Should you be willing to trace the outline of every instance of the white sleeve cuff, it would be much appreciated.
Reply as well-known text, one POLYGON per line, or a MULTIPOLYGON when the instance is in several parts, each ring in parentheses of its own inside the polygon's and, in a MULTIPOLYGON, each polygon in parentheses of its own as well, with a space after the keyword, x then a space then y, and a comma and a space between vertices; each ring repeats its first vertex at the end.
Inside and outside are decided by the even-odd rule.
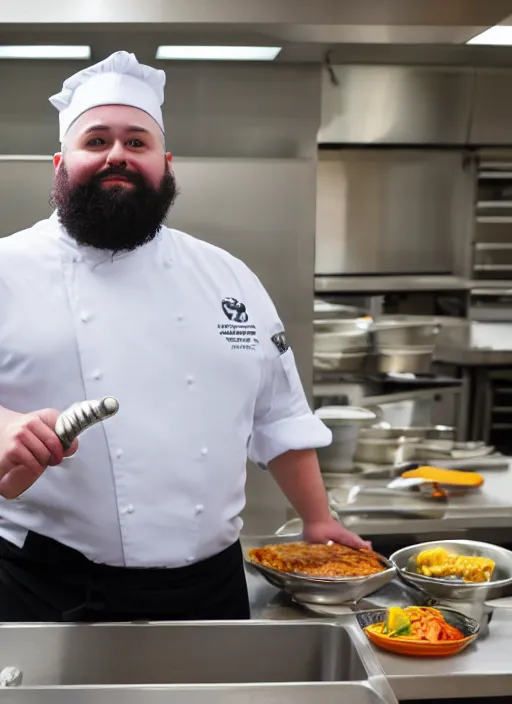
POLYGON ((301 416, 286 418, 259 427, 254 431, 249 444, 249 458, 257 465, 265 468, 271 460, 288 451, 293 450, 314 449, 330 445, 332 441, 332 433, 321 420, 310 412, 301 416))

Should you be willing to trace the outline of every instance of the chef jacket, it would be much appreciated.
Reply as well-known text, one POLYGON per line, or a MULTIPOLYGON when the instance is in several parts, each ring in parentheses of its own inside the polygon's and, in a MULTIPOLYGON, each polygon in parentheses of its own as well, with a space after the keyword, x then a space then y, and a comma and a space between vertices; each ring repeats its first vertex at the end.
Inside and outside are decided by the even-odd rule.
POLYGON ((237 540, 243 524, 239 516, 245 504, 246 456, 263 467, 283 452, 329 445, 332 434, 310 410, 277 311, 257 277, 246 265, 223 250, 181 232, 163 227, 155 239, 132 252, 112 253, 78 245, 53 216, 0 241, 0 405, 23 413, 49 407, 61 410, 78 401, 112 395, 120 401, 118 414, 81 434, 77 454, 47 471, 17 500, 0 499, 0 535, 21 547, 28 531, 35 531, 77 550, 94 562, 116 566, 178 567, 217 554, 237 540))

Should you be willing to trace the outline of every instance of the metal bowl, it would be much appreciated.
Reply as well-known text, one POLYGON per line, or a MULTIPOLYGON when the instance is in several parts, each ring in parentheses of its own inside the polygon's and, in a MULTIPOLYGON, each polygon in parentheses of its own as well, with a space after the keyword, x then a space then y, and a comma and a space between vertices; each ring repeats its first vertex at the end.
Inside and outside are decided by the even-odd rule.
POLYGON ((287 542, 293 542, 302 538, 296 535, 278 537, 274 536, 260 537, 251 539, 247 537, 243 542, 243 552, 247 563, 256 570, 272 585, 287 592, 296 602, 332 605, 354 603, 377 591, 394 579, 396 572, 395 568, 387 558, 379 555, 382 563, 386 568, 383 572, 364 577, 330 578, 318 578, 283 572, 265 567, 251 560, 248 555, 250 549, 266 545, 287 542))
POLYGON ((431 598, 451 601, 488 600, 506 595, 507 592, 512 590, 512 552, 498 546, 486 543, 468 540, 447 540, 422 543, 399 550, 390 556, 390 560, 396 569, 399 577, 406 583, 420 590, 431 598), (489 582, 475 584, 471 583, 464 583, 451 579, 442 579, 423 576, 415 572, 415 556, 424 550, 441 547, 462 555, 470 555, 486 557, 492 559, 495 563, 494 579, 489 582))
POLYGON ((425 347, 433 349, 440 329, 439 325, 434 318, 426 316, 390 315, 377 318, 371 328, 375 336, 376 343, 379 349, 392 348, 421 348, 425 347))
POLYGON ((454 431, 453 427, 441 426, 393 426, 387 423, 381 423, 371 427, 361 429, 359 437, 363 439, 371 438, 382 439, 388 439, 402 437, 413 437, 421 439, 423 443, 425 439, 433 443, 437 440, 443 441, 449 441, 453 440, 454 431))
POLYGON ((421 439, 417 437, 402 437, 388 439, 370 438, 359 438, 357 442, 354 461, 358 463, 374 464, 395 465, 410 461, 415 458, 417 445, 421 439))
POLYGON ((381 425, 377 425, 375 426, 361 429, 359 435, 359 439, 387 439, 391 440, 403 437, 416 438, 418 441, 422 439, 426 436, 427 428, 413 427, 397 427, 381 425))

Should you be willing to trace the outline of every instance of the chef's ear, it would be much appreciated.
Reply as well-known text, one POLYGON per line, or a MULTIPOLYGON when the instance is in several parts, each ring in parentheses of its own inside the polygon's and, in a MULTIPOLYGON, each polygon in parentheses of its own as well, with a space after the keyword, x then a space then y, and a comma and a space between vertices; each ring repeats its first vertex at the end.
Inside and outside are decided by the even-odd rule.
POLYGON ((62 160, 62 153, 55 153, 53 159, 54 170, 57 171, 60 164, 62 160))
POLYGON ((169 152, 167 152, 166 155, 166 159, 169 165, 171 165, 173 157, 171 153, 169 152))

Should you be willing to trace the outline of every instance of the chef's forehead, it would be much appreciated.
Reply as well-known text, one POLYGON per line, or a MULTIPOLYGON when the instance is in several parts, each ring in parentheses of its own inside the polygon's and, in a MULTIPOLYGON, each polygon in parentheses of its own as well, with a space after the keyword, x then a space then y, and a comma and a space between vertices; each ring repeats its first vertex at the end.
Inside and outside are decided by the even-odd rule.
POLYGON ((66 136, 67 141, 83 134, 97 126, 110 129, 113 131, 128 131, 134 128, 139 128, 146 131, 152 135, 158 137, 163 144, 163 134, 159 126, 151 116, 142 110, 130 106, 120 105, 105 105, 89 109, 78 117, 70 128, 66 136))

